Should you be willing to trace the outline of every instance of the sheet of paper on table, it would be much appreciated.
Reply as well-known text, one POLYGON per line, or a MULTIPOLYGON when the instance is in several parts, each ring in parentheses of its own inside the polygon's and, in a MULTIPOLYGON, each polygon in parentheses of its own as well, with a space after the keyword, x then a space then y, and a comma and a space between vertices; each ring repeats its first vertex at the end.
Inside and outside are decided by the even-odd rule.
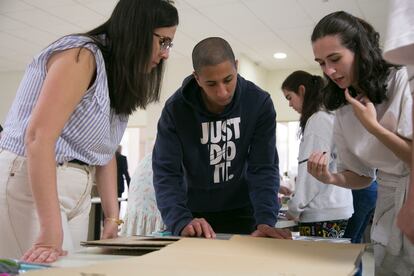
POLYGON ((243 275, 334 275, 352 275, 365 246, 361 244, 348 244, 271 239, 265 238, 257 238, 246 236, 234 236, 229 240, 212 240, 193 238, 184 238, 160 250, 138 257, 133 257, 126 259, 102 263, 80 268, 49 269, 26 274, 32 276, 38 275, 49 276, 89 275, 110 276, 139 275, 179 275, 183 276, 206 275, 232 275, 236 276, 243 275))

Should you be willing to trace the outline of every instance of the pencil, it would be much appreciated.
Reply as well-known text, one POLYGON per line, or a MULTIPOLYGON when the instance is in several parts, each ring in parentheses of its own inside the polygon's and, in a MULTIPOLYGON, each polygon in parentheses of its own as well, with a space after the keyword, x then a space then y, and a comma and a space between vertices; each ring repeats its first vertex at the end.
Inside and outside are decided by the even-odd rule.
MULTIPOLYGON (((298 164, 301 164, 309 160, 309 158, 306 158, 306 159, 299 161, 298 164)), ((323 154, 326 154, 326 152, 323 152, 323 154)))

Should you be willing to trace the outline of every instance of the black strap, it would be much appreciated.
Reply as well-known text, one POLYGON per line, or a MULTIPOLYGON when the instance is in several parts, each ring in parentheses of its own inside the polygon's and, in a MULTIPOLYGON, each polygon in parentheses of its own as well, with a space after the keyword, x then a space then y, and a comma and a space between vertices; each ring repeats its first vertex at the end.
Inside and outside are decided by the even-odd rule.
POLYGON ((85 165, 87 166, 90 165, 80 160, 76 159, 71 159, 73 160, 68 161, 68 163, 74 163, 80 165, 85 165))

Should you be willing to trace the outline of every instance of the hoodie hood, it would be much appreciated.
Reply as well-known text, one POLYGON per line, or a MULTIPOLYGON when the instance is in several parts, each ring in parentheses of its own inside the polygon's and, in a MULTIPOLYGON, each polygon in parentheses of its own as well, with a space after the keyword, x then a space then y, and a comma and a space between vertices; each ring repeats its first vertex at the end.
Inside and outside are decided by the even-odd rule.
POLYGON ((216 114, 211 112, 207 109, 202 96, 203 90, 198 84, 193 74, 185 78, 180 89, 179 89, 185 103, 191 107, 191 108, 207 117, 212 118, 226 118, 230 114, 237 108, 240 103, 240 97, 243 90, 242 88, 244 84, 244 79, 237 75, 237 82, 234 94, 231 103, 226 106, 223 112, 216 114))

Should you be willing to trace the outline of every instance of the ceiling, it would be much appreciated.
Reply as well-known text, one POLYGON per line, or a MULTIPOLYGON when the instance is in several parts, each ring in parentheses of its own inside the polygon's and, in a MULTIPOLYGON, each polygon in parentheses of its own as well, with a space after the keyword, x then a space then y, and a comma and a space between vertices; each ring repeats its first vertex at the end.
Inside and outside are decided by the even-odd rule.
MULTIPOLYGON (((180 16, 180 24, 174 40, 174 47, 170 55, 171 59, 190 58, 192 49, 197 42, 204 38, 211 36, 220 36, 228 40, 237 55, 244 55, 257 64, 268 70, 317 67, 313 57, 309 40, 312 29, 318 20, 328 13, 339 10, 344 10, 369 21, 384 37, 388 5, 388 0, 174 0, 180 16), (277 60, 272 57, 275 52, 284 52, 289 56, 283 60, 277 60)), ((0 0, 0 72, 23 70, 32 57, 51 42, 66 34, 86 31, 104 22, 111 12, 118 0, 0 0)))

